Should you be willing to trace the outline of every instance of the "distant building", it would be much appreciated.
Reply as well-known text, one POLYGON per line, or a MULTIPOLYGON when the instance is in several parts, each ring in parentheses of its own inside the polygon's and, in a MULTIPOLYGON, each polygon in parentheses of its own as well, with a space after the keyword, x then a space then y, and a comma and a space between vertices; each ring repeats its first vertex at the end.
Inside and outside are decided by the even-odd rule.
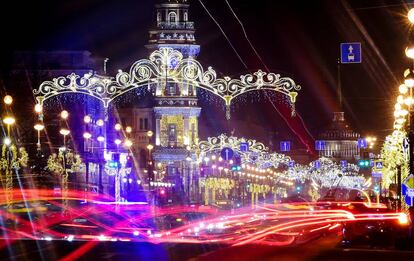
POLYGON ((345 120, 344 116, 344 112, 334 112, 333 119, 327 129, 318 136, 318 140, 323 141, 325 145, 319 152, 319 156, 331 158, 338 161, 341 160, 354 161, 358 159, 360 155, 360 149, 358 146, 358 139, 361 137, 360 134, 354 131, 350 128, 345 120))
MULTIPOLYGON (((51 78, 69 74, 74 72, 81 75, 97 69, 97 64, 96 59, 92 57, 90 52, 85 50, 77 51, 70 50, 68 51, 38 51, 34 52, 30 51, 19 51, 14 53, 12 63, 12 74, 16 75, 19 74, 24 74, 29 73, 33 77, 37 78, 40 83, 45 80, 50 80, 51 78)), ((26 76, 21 78, 27 80, 26 76)))

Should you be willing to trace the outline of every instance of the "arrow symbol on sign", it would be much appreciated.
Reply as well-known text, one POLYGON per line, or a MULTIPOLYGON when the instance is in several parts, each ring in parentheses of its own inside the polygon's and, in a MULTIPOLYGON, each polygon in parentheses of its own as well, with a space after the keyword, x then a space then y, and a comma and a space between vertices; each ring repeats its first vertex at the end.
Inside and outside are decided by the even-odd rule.
POLYGON ((353 48, 351 44, 348 49, 350 54, 351 53, 353 52, 353 48))
POLYGON ((229 150, 227 149, 225 150, 226 156, 226 160, 230 159, 229 158, 229 154, 228 156, 229 153, 229 150))

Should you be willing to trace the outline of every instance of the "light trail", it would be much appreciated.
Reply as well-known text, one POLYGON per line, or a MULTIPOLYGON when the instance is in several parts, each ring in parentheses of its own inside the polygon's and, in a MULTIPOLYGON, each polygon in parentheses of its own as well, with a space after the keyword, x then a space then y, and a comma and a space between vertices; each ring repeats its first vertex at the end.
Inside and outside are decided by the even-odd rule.
MULTIPOLYGON (((85 192, 69 191, 70 200, 64 216, 60 195, 48 190, 44 191, 40 190, 20 191, 16 190, 14 197, 14 207, 13 211, 0 210, 0 216, 3 221, 0 227, 2 232, 0 236, 7 243, 1 246, 6 247, 17 240, 44 240, 89 241, 66 257, 68 259, 81 255, 93 248, 99 241, 112 241, 160 243, 221 244, 232 246, 237 246, 249 244, 258 244, 276 246, 284 246, 291 245, 303 236, 336 233, 343 224, 374 221, 388 222, 400 226, 406 226, 408 222, 407 216, 403 213, 388 212, 383 204, 360 202, 318 202, 283 204, 266 204, 255 209, 248 207, 230 211, 221 211, 210 207, 200 206, 178 206, 163 208, 142 204, 113 205, 104 203, 110 198, 91 194, 86 196, 92 200, 87 203, 84 202, 85 192), (29 212, 33 219, 27 218, 29 212), (18 204, 24 207, 17 208, 18 204)), ((0 204, 6 204, 5 194, 0 190, 0 204)))

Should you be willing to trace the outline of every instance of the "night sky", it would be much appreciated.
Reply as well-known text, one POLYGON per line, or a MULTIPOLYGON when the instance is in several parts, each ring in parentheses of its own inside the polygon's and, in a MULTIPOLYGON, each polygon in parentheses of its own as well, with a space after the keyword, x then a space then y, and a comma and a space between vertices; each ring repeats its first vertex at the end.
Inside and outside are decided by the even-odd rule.
MULTIPOLYGON (((342 65, 341 71, 346 117, 353 128, 363 134, 387 135, 391 132, 393 117, 393 106, 404 69, 409 63, 404 54, 410 28, 405 17, 408 7, 405 1, 387 1, 291 0, 287 1, 265 0, 228 0, 246 28, 247 34, 263 60, 264 65, 250 47, 237 21, 223 1, 203 0, 206 6, 223 28, 248 67, 247 70, 237 57, 218 28, 197 0, 191 0, 190 19, 196 23, 196 39, 202 48, 199 59, 205 67, 212 65, 221 75, 237 76, 267 66, 270 70, 292 78, 303 87, 298 98, 297 109, 314 137, 330 122, 333 111, 340 110, 336 96, 337 80, 337 61, 340 42, 361 42, 363 50, 363 64, 342 65)), ((144 58, 147 52, 144 46, 148 38, 148 29, 154 20, 154 0, 89 0, 55 1, 40 0, 36 1, 16 1, 3 8, 0 18, 1 34, 0 62, 2 77, 7 77, 13 52, 21 50, 89 50, 97 57, 110 57, 109 70, 114 74, 119 67, 125 69, 136 60, 144 58)), ((238 105, 237 109, 244 108, 243 113, 235 113, 232 123, 236 133, 247 135, 262 127, 264 133, 274 131, 283 137, 287 127, 268 102, 262 99, 259 104, 250 102, 244 105, 238 105), (244 128, 247 120, 254 128, 244 128)), ((214 129, 216 121, 212 115, 207 115, 205 124, 214 129)), ((14 87, 1 80, 2 89, 9 90, 14 87)))

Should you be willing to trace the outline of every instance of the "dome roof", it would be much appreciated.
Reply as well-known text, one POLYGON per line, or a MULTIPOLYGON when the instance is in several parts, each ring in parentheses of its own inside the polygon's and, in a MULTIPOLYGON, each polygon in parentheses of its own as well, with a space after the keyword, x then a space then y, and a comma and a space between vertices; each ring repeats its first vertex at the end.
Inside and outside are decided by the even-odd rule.
POLYGON ((359 137, 360 139, 360 134, 356 132, 353 131, 348 125, 345 120, 344 116, 344 112, 334 112, 334 116, 332 121, 331 123, 326 130, 319 135, 319 138, 325 140, 358 140, 359 137))

